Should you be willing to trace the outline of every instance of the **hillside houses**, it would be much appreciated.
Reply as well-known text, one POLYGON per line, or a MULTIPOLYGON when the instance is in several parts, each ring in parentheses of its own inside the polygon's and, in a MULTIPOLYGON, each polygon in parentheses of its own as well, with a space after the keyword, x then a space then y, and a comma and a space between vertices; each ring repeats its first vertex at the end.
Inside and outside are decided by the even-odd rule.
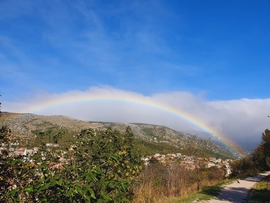
POLYGON ((230 163, 233 160, 228 159, 224 160, 213 157, 205 158, 192 156, 182 155, 181 153, 171 154, 167 154, 165 155, 161 154, 157 154, 150 156, 143 157, 142 160, 146 166, 147 166, 152 163, 157 162, 164 164, 172 162, 175 162, 187 169, 189 170, 193 170, 201 168, 209 168, 213 167, 222 168, 225 170, 225 177, 227 177, 231 174, 231 170, 230 163))
MULTIPOLYGON (((183 155, 180 153, 160 154, 158 153, 153 155, 144 157, 141 159, 146 166, 147 166, 152 163, 158 162, 164 164, 172 163, 177 163, 181 166, 189 170, 194 170, 202 168, 208 168, 215 167, 224 169, 225 173, 225 177, 227 177, 232 173, 230 165, 231 160, 227 159, 227 160, 218 159, 214 157, 205 158, 192 156, 183 155)), ((38 152, 39 148, 35 147, 33 149, 29 149, 22 147, 19 148, 18 145, 7 148, 7 146, 3 145, 0 148, 0 155, 4 153, 4 151, 8 151, 10 157, 11 156, 23 156, 28 157, 38 152)), ((49 151, 53 148, 57 148, 60 146, 57 144, 48 143, 44 146, 46 146, 48 151, 49 151)), ((62 157, 57 157, 59 158, 61 163, 63 163, 67 164, 67 160, 66 160, 62 157)), ((76 146, 72 145, 68 151, 72 151, 76 150, 76 146)), ((45 161, 47 157, 43 156, 42 155, 42 160, 45 161)), ((62 154, 68 153, 63 151, 62 154)))

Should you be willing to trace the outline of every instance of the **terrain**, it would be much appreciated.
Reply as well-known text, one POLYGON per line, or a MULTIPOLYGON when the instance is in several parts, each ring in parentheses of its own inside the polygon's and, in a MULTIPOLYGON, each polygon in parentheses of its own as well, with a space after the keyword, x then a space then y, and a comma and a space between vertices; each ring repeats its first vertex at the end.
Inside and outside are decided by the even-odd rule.
POLYGON ((59 115, 46 116, 42 115, 2 112, 0 119, 0 126, 6 125, 10 129, 13 139, 18 141, 20 145, 31 146, 31 147, 46 143, 56 143, 63 147, 67 147, 74 143, 74 135, 87 128, 100 129, 108 128, 108 127, 124 132, 129 125, 135 137, 135 145, 141 151, 142 155, 146 155, 158 153, 166 154, 167 153, 181 153, 189 155, 205 157, 213 156, 219 158, 235 158, 235 155, 225 146, 211 139, 203 139, 189 133, 177 131, 164 126, 138 123, 115 123, 105 122, 83 121, 72 118, 59 115))
MULTIPOLYGON (((233 184, 228 185, 223 189, 221 191, 217 198, 210 201, 209 202, 209 203, 213 203, 232 202, 238 202, 240 203, 244 201, 247 196, 249 191, 255 184, 255 183, 260 181, 270 175, 270 171, 266 171, 268 172, 261 173, 255 176, 246 178, 242 180, 238 180, 238 181, 231 183, 233 184)), ((260 202, 262 201, 257 201, 260 202)))

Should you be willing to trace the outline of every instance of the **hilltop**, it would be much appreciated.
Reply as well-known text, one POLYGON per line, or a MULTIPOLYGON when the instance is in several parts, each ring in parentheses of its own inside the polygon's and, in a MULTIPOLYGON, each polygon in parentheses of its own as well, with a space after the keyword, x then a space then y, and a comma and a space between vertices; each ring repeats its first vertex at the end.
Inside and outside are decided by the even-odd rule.
POLYGON ((5 125, 11 129, 12 137, 17 140, 23 145, 34 146, 44 143, 49 143, 56 142, 65 147, 74 143, 74 136, 72 135, 79 133, 82 129, 91 128, 97 129, 98 128, 104 129, 109 127, 120 131, 121 132, 125 131, 126 127, 130 126, 136 138, 135 143, 137 148, 139 148, 142 154, 146 155, 158 153, 176 153, 178 152, 189 155, 207 157, 211 156, 219 158, 235 158, 235 155, 227 148, 221 144, 211 139, 203 139, 189 133, 177 131, 164 126, 138 123, 114 123, 106 122, 84 121, 64 116, 58 115, 46 116, 42 115, 14 113, 3 112, 0 118, 0 126, 5 125))

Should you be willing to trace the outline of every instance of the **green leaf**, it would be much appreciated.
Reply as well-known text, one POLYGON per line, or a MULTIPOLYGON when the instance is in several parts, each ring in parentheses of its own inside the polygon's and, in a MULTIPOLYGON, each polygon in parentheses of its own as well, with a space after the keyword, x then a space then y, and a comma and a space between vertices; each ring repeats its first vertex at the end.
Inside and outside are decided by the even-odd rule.
POLYGON ((54 186, 57 185, 57 181, 55 180, 54 180, 50 182, 50 186, 54 186))
POLYGON ((96 199, 95 193, 93 189, 88 190, 90 191, 90 194, 91 198, 96 199))
POLYGON ((100 198, 99 200, 98 198, 97 203, 103 203, 103 202, 100 198))
POLYGON ((42 191, 48 189, 50 187, 50 183, 47 183, 43 185, 38 189, 42 191))
POLYGON ((83 195, 83 191, 82 190, 79 186, 75 186, 75 189, 78 194, 83 195))
POLYGON ((25 188, 25 191, 30 193, 33 192, 33 187, 31 186, 29 186, 25 188))
POLYGON ((19 190, 18 188, 11 190, 11 192, 10 192, 12 196, 16 196, 14 195, 17 194, 19 190))
POLYGON ((118 161, 119 157, 115 155, 114 155, 112 156, 111 157, 111 158, 117 161, 118 161))

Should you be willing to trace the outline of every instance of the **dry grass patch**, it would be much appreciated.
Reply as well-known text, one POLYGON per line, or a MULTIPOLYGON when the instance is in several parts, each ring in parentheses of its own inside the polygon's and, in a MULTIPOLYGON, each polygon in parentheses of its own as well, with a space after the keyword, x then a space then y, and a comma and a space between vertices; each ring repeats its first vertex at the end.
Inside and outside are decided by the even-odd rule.
POLYGON ((134 203, 138 203, 167 202, 175 202, 174 200, 184 197, 188 196, 196 191, 200 191, 207 186, 210 186, 222 181, 222 170, 216 168, 210 170, 206 169, 188 170, 183 167, 178 163, 172 163, 164 165, 158 163, 148 166, 141 174, 139 180, 134 186, 134 191, 135 195, 133 201, 134 203))

